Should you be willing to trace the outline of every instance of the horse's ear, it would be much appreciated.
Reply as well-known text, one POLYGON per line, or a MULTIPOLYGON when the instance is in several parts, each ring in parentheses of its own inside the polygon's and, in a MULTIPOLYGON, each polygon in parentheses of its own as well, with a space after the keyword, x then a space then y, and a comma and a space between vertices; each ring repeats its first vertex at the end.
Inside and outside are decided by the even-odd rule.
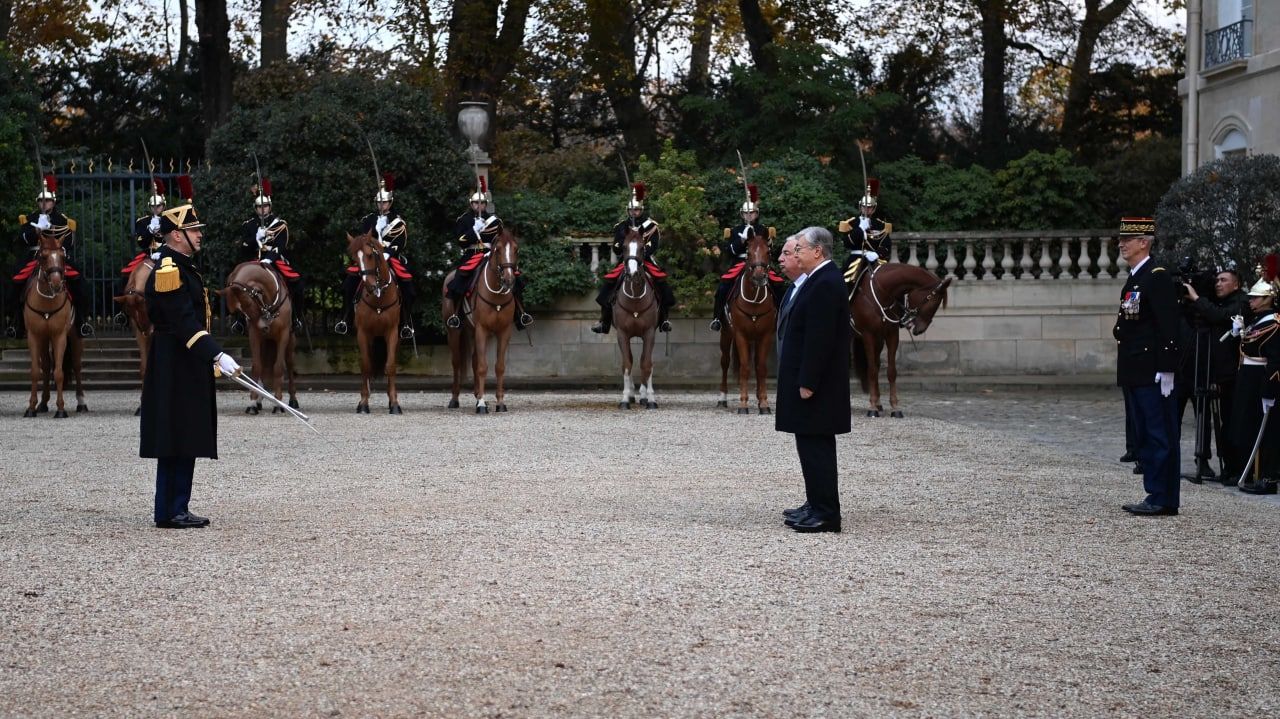
POLYGON ((951 285, 953 277, 946 277, 940 286, 941 289, 945 289, 951 285))

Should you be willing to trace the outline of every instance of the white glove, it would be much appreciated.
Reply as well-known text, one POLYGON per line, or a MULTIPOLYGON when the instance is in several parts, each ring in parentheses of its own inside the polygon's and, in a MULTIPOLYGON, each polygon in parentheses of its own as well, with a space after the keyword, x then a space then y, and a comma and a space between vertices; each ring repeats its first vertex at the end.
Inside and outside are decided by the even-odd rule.
POLYGON ((224 352, 219 354, 215 359, 216 366, 223 374, 228 376, 233 375, 241 369, 240 366, 231 356, 224 352))
POLYGON ((1174 373, 1157 372, 1155 378, 1160 385, 1161 396, 1168 397, 1172 394, 1174 387, 1174 373))
POLYGON ((1231 334, 1234 338, 1240 336, 1244 326, 1244 318, 1240 315, 1236 315, 1232 317, 1232 323, 1231 334))
POLYGON ((391 255, 387 252, 383 252, 384 261, 385 260, 389 261, 391 255))
POLYGON ((37 228, 43 230, 48 230, 51 226, 48 214, 40 214, 36 223, 34 223, 37 228))
POLYGON ((869 262, 876 262, 878 259, 878 254, 872 251, 866 251, 864 254, 865 259, 869 262))
POLYGON ((749 226, 744 226, 743 232, 739 233, 739 237, 744 240, 748 238, 750 231, 749 226))
POLYGON ((1269 399, 1265 398, 1261 400, 1262 404, 1263 413, 1266 414, 1275 403, 1275 399, 1269 399))
POLYGON ((273 260, 269 258, 262 258, 261 260, 260 258, 260 263, 264 265, 271 265, 273 262, 273 260))
POLYGON ((486 227, 486 223, 482 218, 477 218, 473 224, 473 230, 478 234, 486 227))
POLYGON ((377 220, 375 227, 377 232, 380 238, 387 225, 388 221, 386 215, 380 215, 377 220))
POLYGON ((160 218, 154 215, 148 226, 150 231, 153 233, 159 232, 160 226, 160 218))
POLYGON ((150 257, 154 261, 159 261, 161 253, 158 251, 151 253, 150 257))
POLYGON ((256 234, 256 239, 259 245, 263 244, 264 241, 267 235, 266 227, 259 227, 256 234))

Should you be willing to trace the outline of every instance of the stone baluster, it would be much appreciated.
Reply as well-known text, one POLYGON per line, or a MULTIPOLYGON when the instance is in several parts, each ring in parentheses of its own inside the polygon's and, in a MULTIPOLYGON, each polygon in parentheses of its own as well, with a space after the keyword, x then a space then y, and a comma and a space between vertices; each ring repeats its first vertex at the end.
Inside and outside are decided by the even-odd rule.
POLYGON ((1060 253, 1057 264, 1058 268, 1058 279, 1071 279, 1073 276, 1071 272, 1071 266, 1072 264, 1069 252, 1072 240, 1064 236, 1060 241, 1060 253))
POLYGON ((909 251, 906 263, 912 266, 920 266, 918 255, 919 240, 909 240, 909 251))
POLYGON ((939 265, 936 251, 938 242, 935 238, 927 240, 927 258, 925 262, 925 268, 936 275, 939 265))
MULTIPOLYGON (((1022 239, 1022 251, 1019 263, 1020 270, 1018 279, 1029 280, 1034 278, 1032 271, 1033 264, 1032 257, 1032 248, 1038 241, 1031 238, 1022 239)), ((1040 241, 1041 247, 1044 244, 1040 241)))
POLYGON ((962 279, 958 275, 957 271, 959 264, 957 259, 959 242, 950 242, 947 246, 947 258, 944 265, 947 274, 958 279, 962 279))
POLYGON ((982 280, 992 280, 996 279, 994 272, 995 262, 993 247, 993 241, 991 238, 983 239, 983 252, 984 256, 982 261, 983 273, 982 280))
POLYGON ((974 240, 970 239, 964 240, 965 250, 965 258, 963 263, 963 267, 965 271, 964 279, 976 280, 976 274, 975 269, 977 265, 974 249, 974 240))
MULTIPOLYGON (((1052 279, 1051 266, 1051 242, 1048 238, 1044 238, 1039 242, 1040 248, 1040 255, 1038 263, 1039 273, 1039 279, 1052 279)), ((1030 261, 1028 258, 1027 263, 1029 270, 1030 261)))
POLYGON ((592 272, 595 273, 599 271, 600 257, 600 245, 594 243, 590 245, 590 267, 592 272))
MULTIPOLYGON (((1122 272, 1126 277, 1130 267, 1121 254, 1117 254, 1116 264, 1117 272, 1116 277, 1118 278, 1122 277, 1122 272)), ((1103 243, 1104 241, 1108 247, 1114 241, 1112 238, 1104 238, 1103 243)))
POLYGON ((1080 256, 1079 260, 1080 272, 1079 279, 1086 280, 1093 279, 1092 269, 1094 265, 1094 260, 1089 253, 1090 238, 1086 237, 1079 238, 1080 246, 1080 256))

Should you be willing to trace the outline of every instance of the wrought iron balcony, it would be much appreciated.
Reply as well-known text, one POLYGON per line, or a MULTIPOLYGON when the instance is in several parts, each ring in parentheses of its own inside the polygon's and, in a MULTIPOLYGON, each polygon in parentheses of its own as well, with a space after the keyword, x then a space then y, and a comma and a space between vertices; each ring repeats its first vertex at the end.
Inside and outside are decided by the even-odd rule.
POLYGON ((1252 50, 1252 19, 1245 19, 1231 25, 1205 33, 1204 56, 1204 69, 1210 69, 1239 59, 1248 58, 1252 50))

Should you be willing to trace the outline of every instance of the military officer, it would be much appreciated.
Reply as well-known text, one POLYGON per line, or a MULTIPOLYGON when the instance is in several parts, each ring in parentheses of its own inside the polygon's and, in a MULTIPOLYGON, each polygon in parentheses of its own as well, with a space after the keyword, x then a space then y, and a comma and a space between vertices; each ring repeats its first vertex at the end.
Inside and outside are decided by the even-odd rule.
MULTIPOLYGON (((462 306, 464 296, 469 290, 475 272, 504 228, 502 220, 488 211, 488 195, 486 178, 477 174, 477 190, 469 197, 469 209, 457 218, 453 234, 462 254, 453 269, 454 277, 446 289, 448 297, 452 300, 455 311, 445 322, 450 329, 457 329, 462 325, 458 311, 462 306)), ((534 319, 524 310, 523 291, 526 283, 522 275, 517 273, 513 290, 517 305, 515 325, 518 330, 522 330, 534 319)))
POLYGON ((131 274, 137 266, 148 259, 157 259, 160 247, 165 240, 160 233, 160 218, 167 206, 165 182, 158 179, 151 179, 152 193, 148 198, 148 213, 136 218, 133 228, 133 239, 138 248, 138 252, 121 270, 117 281, 115 294, 119 295, 123 293, 128 283, 131 274))
POLYGON ((878 208, 879 180, 871 177, 867 182, 864 194, 860 201, 860 215, 840 222, 838 230, 842 233, 845 246, 849 251, 844 277, 847 284, 855 288, 863 271, 873 263, 884 264, 891 255, 891 239, 892 225, 874 216, 878 208))
POLYGON ((1230 425, 1235 436, 1232 444, 1237 456, 1232 464, 1243 471, 1262 427, 1264 415, 1271 413, 1254 464, 1239 480, 1239 491, 1254 494, 1274 494, 1277 490, 1277 480, 1280 475, 1280 422, 1272 408, 1280 391, 1280 320, 1276 313, 1276 300, 1280 295, 1280 283, 1277 279, 1277 255, 1269 255, 1264 262, 1259 279, 1248 291, 1249 308, 1253 319, 1246 327, 1244 317, 1234 318, 1232 333, 1240 336, 1240 368, 1237 376, 1230 425))
POLYGON ((198 220, 194 207, 188 204, 167 210, 161 215, 160 230, 164 240, 157 267, 148 279, 145 290, 148 314, 154 325, 142 395, 140 457, 157 459, 154 517, 156 527, 182 529, 208 526, 210 520, 190 513, 189 506, 195 457, 217 458, 216 429, 215 371, 232 375, 241 368, 209 334, 211 313, 207 291, 194 262, 203 242, 203 224, 198 220))
MULTIPOLYGON (((632 195, 627 208, 628 217, 615 225, 613 232, 614 237, 613 248, 615 255, 622 256, 627 235, 632 230, 638 231, 645 242, 645 264, 659 298, 659 331, 670 332, 672 327, 668 319, 670 309, 675 303, 674 294, 667 280, 667 274, 652 257, 660 247, 660 229, 658 224, 648 216, 644 202, 647 192, 645 184, 638 182, 632 185, 632 195)), ((612 323, 612 300, 619 279, 624 269, 624 264, 620 262, 605 277, 596 299, 602 309, 600 321, 593 325, 591 331, 600 334, 608 334, 612 323)))
MULTIPOLYGON (((407 243, 407 226, 403 217, 393 208, 394 196, 394 177, 389 173, 385 173, 374 198, 376 211, 365 216, 359 223, 359 233, 372 233, 383 244, 384 254, 391 266, 392 274, 396 279, 400 291, 401 303, 401 338, 408 339, 414 337, 412 310, 416 293, 406 251, 407 243)), ((345 317, 334 326, 337 334, 346 334, 350 324, 354 319, 354 303, 357 289, 360 283, 359 269, 353 265, 346 267, 343 283, 345 317)))
POLYGON ((1142 467, 1146 497, 1140 502, 1123 505, 1123 509, 1133 514, 1147 516, 1178 515, 1180 503, 1180 478, 1179 430, 1174 379, 1179 359, 1178 340, 1180 324, 1176 286, 1165 268, 1156 266, 1150 255, 1155 238, 1155 221, 1149 217, 1127 217, 1122 219, 1119 239, 1120 253, 1132 269, 1124 286, 1113 334, 1118 343, 1117 376, 1119 385, 1128 388, 1138 445, 1138 459, 1142 467))
POLYGON ((304 279, 291 265, 283 253, 289 246, 290 235, 287 223, 273 212, 272 188, 269 178, 263 178, 260 186, 255 185, 252 189, 254 209, 254 216, 243 223, 240 229, 240 244, 238 249, 237 262, 259 261, 264 265, 275 270, 286 281, 293 309, 294 330, 301 330, 304 307, 304 279))
MULTIPOLYGON (((713 318, 710 324, 711 331, 720 331, 725 317, 725 310, 730 292, 738 275, 744 270, 748 243, 756 236, 766 235, 771 242, 776 235, 775 228, 762 226, 759 221, 760 205, 757 185, 746 185, 747 197, 741 207, 742 224, 731 229, 725 228, 725 243, 722 247, 722 252, 731 258, 732 265, 722 276, 716 292, 713 318)), ((769 269, 769 276, 773 298, 776 305, 781 299, 782 294, 781 287, 785 280, 769 269)))
MULTIPOLYGON (((18 240, 21 244, 18 263, 10 274, 10 282, 6 295, 6 306, 13 308, 11 320, 6 327, 6 334, 12 338, 22 335, 22 294, 28 280, 38 267, 34 256, 39 248, 41 233, 51 233, 57 237, 69 257, 74 253, 76 222, 61 213, 57 206, 57 180, 52 174, 42 177, 42 187, 36 198, 37 208, 34 213, 19 216, 20 230, 18 240)), ((68 262, 64 277, 76 316, 80 323, 78 330, 82 337, 91 336, 94 331, 91 319, 91 299, 85 289, 83 279, 77 269, 68 262)))

